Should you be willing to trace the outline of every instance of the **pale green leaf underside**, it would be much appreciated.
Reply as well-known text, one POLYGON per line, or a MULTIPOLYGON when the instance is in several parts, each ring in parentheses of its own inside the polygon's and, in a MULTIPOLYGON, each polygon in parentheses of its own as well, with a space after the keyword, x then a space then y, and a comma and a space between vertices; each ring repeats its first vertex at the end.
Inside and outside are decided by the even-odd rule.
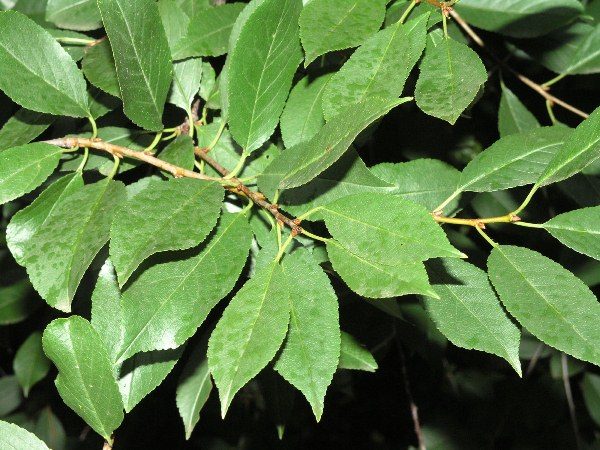
POLYGON ((546 230, 562 243, 572 249, 596 259, 600 261, 600 206, 581 209, 561 214, 546 222, 543 226, 546 230))

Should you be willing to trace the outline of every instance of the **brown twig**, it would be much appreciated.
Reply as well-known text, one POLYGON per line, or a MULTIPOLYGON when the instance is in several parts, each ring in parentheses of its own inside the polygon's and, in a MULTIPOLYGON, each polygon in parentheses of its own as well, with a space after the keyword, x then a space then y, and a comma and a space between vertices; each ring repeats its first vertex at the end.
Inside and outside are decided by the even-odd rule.
MULTIPOLYGON (((78 147, 95 149, 107 152, 118 158, 128 157, 142 161, 170 173, 177 178, 184 177, 216 182, 225 183, 224 187, 234 193, 246 197, 258 206, 270 212, 278 222, 286 225, 291 229, 294 236, 301 234, 303 230, 298 220, 290 218, 280 212, 278 206, 267 201, 265 196, 261 193, 252 191, 234 176, 227 180, 208 176, 174 165, 141 151, 137 151, 124 147, 108 143, 98 139, 93 139, 69 137, 44 141, 49 144, 64 148, 74 148, 78 147)), ((224 177, 230 172, 209 156, 203 150, 196 148, 195 153, 224 177)))
POLYGON ((480 47, 487 51, 494 61, 514 75, 518 79, 527 86, 538 93, 548 101, 560 106, 569 111, 585 119, 589 117, 588 114, 549 93, 547 88, 546 88, 520 73, 511 67, 488 48, 485 43, 481 38, 459 14, 455 10, 451 9, 449 11, 450 15, 457 23, 469 36, 480 47))

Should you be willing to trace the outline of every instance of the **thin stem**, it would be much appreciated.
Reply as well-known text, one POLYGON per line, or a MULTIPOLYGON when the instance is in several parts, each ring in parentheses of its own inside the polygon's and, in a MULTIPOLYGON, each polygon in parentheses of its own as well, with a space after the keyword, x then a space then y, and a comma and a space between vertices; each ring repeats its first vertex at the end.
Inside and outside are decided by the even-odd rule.
POLYGON ((313 239, 326 243, 331 241, 331 239, 322 237, 307 231, 303 229, 302 234, 313 239))
POLYGON ((399 20, 399 21, 402 25, 406 20, 412 11, 415 7, 420 1, 421 0, 412 0, 411 2, 402 15, 399 20))
POLYGON ((280 250, 282 246, 282 227, 280 223, 277 223, 276 226, 276 231, 278 247, 280 250))
POLYGON ((246 215, 252 208, 254 204, 251 200, 249 200, 247 205, 240 211, 241 214, 246 215))
POLYGON ((82 161, 77 169, 77 172, 83 172, 89 158, 89 148, 86 147, 84 150, 82 161))
POLYGON ((291 243, 294 237, 293 233, 290 233, 290 234, 284 243, 280 247, 279 251, 275 258, 275 261, 279 262, 281 258, 285 252, 287 248, 291 243))
POLYGON ((114 155, 113 156, 114 162, 113 167, 108 177, 109 179, 113 179, 116 175, 118 171, 120 163, 120 159, 118 156, 114 155))
POLYGON ((485 224, 496 223, 516 223, 520 221, 519 217, 511 213, 503 216, 484 218, 456 218, 434 215, 436 214, 432 214, 434 220, 439 223, 445 223, 457 225, 461 225, 470 226, 483 229, 485 228, 485 224))
POLYGON ((227 175, 223 178, 226 179, 230 179, 234 177, 237 177, 242 170, 243 170, 248 154, 246 151, 243 151, 241 156, 237 164, 233 170, 227 175))
POLYGON ((516 222, 515 225, 531 228, 543 229, 544 228, 543 224, 539 224, 524 222, 516 222))
POLYGON ((547 88, 558 82, 563 79, 569 75, 567 73, 563 73, 542 84, 543 87, 547 88))
POLYGON ((553 109, 554 103, 550 100, 547 99, 545 103, 546 103, 546 108, 550 119, 552 123, 552 125, 556 125, 558 122, 554 113, 553 109))
POLYGON ((578 422, 576 414, 575 405, 570 384, 568 370, 568 363, 566 354, 562 352, 561 356, 561 360, 562 378, 569 411, 572 426, 575 437, 577 449, 581 449, 582 445, 581 436, 580 437, 578 422))
POLYGON ((324 208, 321 206, 314 208, 297 217, 297 220, 301 221, 305 220, 313 214, 318 211, 324 208))
POLYGON ((451 194, 444 202, 434 209, 434 213, 442 213, 444 208, 451 202, 459 195, 463 192, 461 190, 457 190, 451 194))
POLYGON ((91 139, 93 139, 97 138, 98 132, 97 125, 95 119, 90 115, 89 114, 88 119, 92 128, 92 135, 91 139))
POLYGON ((154 139, 150 145, 144 151, 144 153, 152 153, 155 147, 157 146, 161 139, 163 133, 162 131, 158 133, 157 133, 154 139))
POLYGON ((177 137, 179 133, 176 131, 174 131, 174 132, 166 136, 161 138, 161 142, 162 140, 163 142, 171 140, 177 137))
POLYGON ((443 31, 445 39, 447 39, 449 38, 448 34, 447 23, 447 18, 445 14, 442 14, 442 19, 443 31))
POLYGON ((221 123, 216 135, 215 136, 212 141, 207 148, 207 152, 211 150, 216 146, 220 139, 226 125, 226 121, 225 118, 221 118, 221 123))
POLYGON ((534 185, 529 193, 523 202, 516 210, 512 212, 513 215, 518 216, 528 205, 539 188, 539 186, 538 185, 534 185))
POLYGON ((475 228, 480 235, 493 247, 498 247, 498 244, 494 241, 485 233, 481 227, 477 226, 475 226, 475 228))
POLYGON ((513 69, 509 66, 490 50, 487 47, 481 38, 455 10, 451 9, 448 12, 457 23, 473 40, 477 45, 486 50, 491 57, 502 67, 509 71, 523 83, 535 91, 547 100, 551 100, 556 104, 585 119, 589 117, 589 115, 575 107, 549 93, 543 86, 535 82, 513 69))
POLYGON ((195 128, 194 125, 194 117, 190 108, 189 107, 187 111, 189 126, 188 134, 193 140, 195 128))
POLYGON ((76 38, 68 37, 58 37, 54 39, 60 43, 70 45, 81 45, 85 46, 93 44, 97 40, 93 39, 76 38))

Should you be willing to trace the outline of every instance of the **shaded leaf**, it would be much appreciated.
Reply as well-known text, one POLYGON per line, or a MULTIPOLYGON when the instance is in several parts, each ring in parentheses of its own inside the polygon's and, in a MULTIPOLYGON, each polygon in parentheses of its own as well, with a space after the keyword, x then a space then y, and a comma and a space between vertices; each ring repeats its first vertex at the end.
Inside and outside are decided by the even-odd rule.
POLYGON ((501 84, 502 93, 498 113, 498 128, 501 137, 521 132, 525 132, 536 128, 540 126, 539 122, 535 117, 523 104, 515 94, 502 83, 501 84))
POLYGON ((41 412, 38 417, 33 430, 36 436, 40 438, 53 450, 65 450, 67 443, 67 437, 63 426, 59 419, 54 415, 50 407, 45 407, 41 412))
POLYGON ((102 26, 100 14, 95 0, 47 0, 46 19, 56 25, 57 27, 82 31, 94 30, 102 26))
POLYGON ((112 367, 106 350, 99 335, 86 320, 78 316, 72 316, 67 319, 56 319, 47 326, 43 336, 44 351, 60 370, 55 383, 63 401, 81 417, 99 434, 111 443, 111 434, 123 421, 123 406, 117 384, 113 376, 112 367))
MULTIPOLYGON (((162 150, 159 157, 162 160, 177 166, 189 170, 193 170, 195 161, 194 150, 194 145, 192 139, 188 136, 182 135, 178 137, 162 150)), ((172 174, 164 172, 165 176, 171 178, 172 174)))
POLYGON ((341 339, 340 358, 338 368, 341 369, 360 370, 370 372, 375 372, 378 367, 377 363, 371 353, 365 348, 352 336, 342 330, 341 335, 341 339))
POLYGON ((50 368, 50 362, 46 357, 42 348, 42 335, 38 332, 34 332, 28 337, 18 349, 13 361, 13 369, 16 377, 23 390, 24 396, 27 397, 31 388, 38 382, 42 380, 47 374, 50 368))
POLYGON ((27 144, 33 140, 41 134, 53 123, 55 119, 48 115, 21 108, 8 120, 0 130, 0 152, 6 149, 17 146, 27 144))
POLYGON ((101 42, 87 49, 82 62, 82 70, 89 82, 98 88, 107 93, 116 97, 120 98, 121 96, 114 59, 110 43, 107 38, 101 42))

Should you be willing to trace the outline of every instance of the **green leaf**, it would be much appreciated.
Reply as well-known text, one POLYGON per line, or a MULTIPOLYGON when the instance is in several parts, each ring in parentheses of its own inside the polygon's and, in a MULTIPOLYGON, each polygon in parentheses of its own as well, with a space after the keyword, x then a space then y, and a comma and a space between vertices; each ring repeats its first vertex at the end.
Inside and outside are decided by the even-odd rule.
POLYGON ((210 337, 207 356, 211 373, 218 389, 221 402, 221 413, 224 418, 234 396, 244 385, 258 374, 275 356, 286 336, 290 316, 289 297, 289 290, 286 277, 280 265, 276 261, 257 270, 252 278, 246 282, 226 308, 210 337))
POLYGON ((374 372, 377 370, 378 366, 376 361, 370 352, 365 348, 352 336, 342 330, 341 335, 341 343, 339 364, 338 369, 360 370, 370 372, 374 372))
POLYGON ((50 368, 50 362, 46 357, 42 348, 42 335, 38 332, 34 332, 28 337, 18 349, 13 361, 13 369, 16 377, 23 390, 24 396, 27 397, 31 388, 38 382, 42 380, 47 374, 50 368))
POLYGON ((3 448, 15 450, 50 450, 45 444, 45 443, 38 438, 32 433, 14 424, 6 422, 0 420, 0 446, 3 448))
POLYGON ((527 38, 541 36, 570 21, 583 12, 582 4, 576 0, 487 0, 483 2, 479 0, 462 0, 456 6, 456 10, 469 23, 477 27, 509 36, 527 38))
POLYGON ((385 17, 386 0, 311 0, 304 8, 300 17, 300 35, 306 55, 305 66, 307 66, 319 56, 329 52, 358 46, 379 29, 385 17))
POLYGON ((515 94, 502 83, 501 84, 502 93, 498 113, 498 128, 501 137, 528 131, 538 128, 540 124, 533 114, 526 108, 515 94))
POLYGON ((43 347, 45 352, 58 368, 59 374, 54 382, 63 401, 81 417, 85 420, 88 425, 109 442, 112 442, 111 434, 123 421, 123 406, 117 384, 113 375, 111 363, 101 338, 88 321, 78 316, 72 316, 66 319, 56 319, 46 327, 43 337, 43 347))
POLYGON ((596 259, 600 261, 600 225, 597 220, 600 216, 600 206, 576 210, 558 215, 546 222, 542 227, 546 230, 567 247, 596 259))
POLYGON ((286 150, 270 164, 258 181, 259 186, 265 195, 272 197, 276 189, 288 189, 301 186, 312 180, 338 160, 348 149, 359 133, 394 107, 409 100, 409 98, 388 100, 379 98, 373 98, 346 108, 339 114, 326 123, 316 135, 311 139, 286 150))
POLYGON ((284 258, 283 267, 287 276, 288 296, 290 315, 289 331, 282 351, 274 367, 285 379, 301 391, 308 401, 317 420, 322 416, 326 391, 337 368, 340 354, 340 339, 338 304, 337 298, 328 278, 308 251, 298 251, 284 258))
POLYGON ((46 130, 55 120, 52 116, 21 108, 8 120, 0 130, 0 152, 6 149, 17 146, 27 144, 36 138, 46 130))
POLYGON ((473 101, 476 95, 487 79, 487 72, 478 55, 470 48, 464 44, 447 37, 436 45, 429 43, 420 67, 420 73, 415 90, 416 103, 425 113, 454 124, 463 112, 473 101))
POLYGON ((33 289, 29 280, 25 278, 6 286, 0 286, 0 325, 9 325, 21 322, 31 315, 39 305, 38 299, 33 295, 33 289))
POLYGON ((173 71, 169 47, 156 2, 152 0, 97 0, 98 5, 113 52, 125 115, 142 128, 153 131, 163 130, 162 113, 172 79, 173 71))
POLYGON ((88 97, 84 78, 73 60, 54 38, 38 25, 22 14, 14 11, 0 12, 0 89, 14 101, 27 109, 48 114, 78 117, 85 117, 89 115, 88 97))
POLYGON ((190 58, 185 60, 174 63, 173 83, 169 97, 168 102, 178 106, 186 112, 190 110, 192 102, 200 87, 202 76, 202 60, 199 58, 190 58))
POLYGON ((322 106, 322 96, 327 84, 331 78, 332 74, 325 74, 315 78, 311 76, 306 76, 297 83, 292 90, 286 104, 280 120, 280 126, 283 139, 286 147, 290 147, 310 139, 314 136, 325 123, 322 106))
POLYGON ((367 39, 363 45, 357 49, 339 71, 334 74, 327 86, 323 95, 323 108, 326 121, 336 115, 347 106, 360 102, 369 97, 397 98, 402 94, 406 80, 412 69, 418 61, 425 48, 426 38, 426 24, 428 15, 423 15, 406 24, 397 23, 381 31, 367 39))
POLYGON ((24 265, 25 255, 28 250, 29 241, 33 240, 52 212, 59 200, 68 196, 79 189, 83 188, 83 180, 79 174, 74 174, 65 176, 56 181, 52 184, 43 192, 27 207, 16 213, 12 218, 6 230, 6 242, 14 258, 19 264, 24 265))
POLYGON ((502 245, 493 250, 488 260, 489 277, 507 311, 538 339, 555 348, 579 359, 600 365, 600 330, 597 325, 600 320, 600 304, 594 295, 584 283, 557 263, 534 251, 526 248, 502 245))
POLYGON ((116 355, 122 344, 124 331, 121 307, 121 296, 114 267, 108 259, 103 265, 99 273, 94 290, 92 294, 91 323, 92 327, 98 332, 107 350, 109 358, 112 364, 116 361, 116 355))
MULTIPOLYGON (((370 168, 371 173, 394 186, 388 192, 424 206, 429 210, 433 210, 443 201, 456 191, 460 177, 460 172, 450 165, 439 160, 431 159, 418 159, 403 163, 380 163, 370 168)), ((457 201, 449 205, 449 209, 456 207, 457 201)))
POLYGON ((66 444, 67 438, 64 428, 61 422, 53 413, 50 407, 46 406, 41 412, 38 417, 33 430, 36 436, 40 437, 52 450, 66 450, 67 448, 66 444))
POLYGON ((110 255, 117 272, 119 283, 122 287, 138 266, 147 258, 156 253, 171 250, 182 250, 191 248, 202 242, 214 227, 220 214, 225 190, 217 183, 183 178, 166 181, 153 181, 140 193, 123 205, 115 217, 111 229, 110 255))
POLYGON ((438 328, 454 345, 467 349, 474 349, 493 354, 505 359, 521 377, 522 376, 519 352, 520 331, 506 315, 489 283, 487 274, 475 266, 461 260, 444 259, 430 262, 427 266, 433 288, 440 299, 423 298, 428 312, 438 328))
POLYGON ((162 383, 162 382, 172 370, 183 352, 184 346, 174 350, 155 351, 142 353, 136 355, 124 362, 120 370, 120 377, 118 382, 126 414, 128 413, 146 396, 162 383))
POLYGON ((367 257, 356 254, 347 249, 334 240, 330 240, 327 244, 327 252, 334 269, 349 287, 353 291, 366 298, 392 298, 410 294, 419 294, 437 297, 430 286, 423 262, 409 262, 401 264, 384 264, 372 261, 367 257))
POLYGON ((542 186, 561 181, 570 177, 600 158, 600 106, 585 120, 574 130, 568 141, 560 150, 550 162, 546 169, 537 182, 535 186, 542 186))
POLYGON ((11 148, 0 153, 0 205, 20 197, 25 194, 30 192, 43 183, 52 173, 58 165, 62 153, 62 149, 58 147, 43 143, 33 143, 11 148))
POLYGON ((244 216, 240 214, 223 214, 215 232, 201 248, 192 252, 187 259, 180 259, 155 265, 144 271, 123 293, 123 309, 125 329, 125 337, 117 359, 122 361, 140 351, 161 350, 176 348, 192 336, 205 319, 212 308, 232 290, 245 265, 251 242, 251 231, 244 216))
POLYGON ((176 47, 180 40, 185 36, 190 20, 187 14, 178 3, 178 0, 158 0, 157 5, 163 26, 172 55, 173 55, 176 47))
POLYGON ((195 12, 190 21, 185 34, 173 50, 173 55, 175 59, 181 59, 200 56, 221 56, 227 52, 231 31, 237 18, 246 5, 243 3, 233 3, 200 9, 195 12), (203 30, 199 34, 198 30, 203 30))
POLYGON ((228 110, 230 130, 234 138, 247 153, 260 147, 272 134, 278 122, 291 86, 294 74, 302 59, 302 54, 299 41, 297 23, 302 7, 301 0, 255 0, 248 7, 249 14, 242 14, 238 20, 240 27, 237 38, 233 40, 228 58, 227 89, 228 103, 232 107, 228 110))
POLYGON ((366 193, 344 197, 322 208, 322 213, 329 231, 335 239, 351 252, 357 255, 383 265, 396 265, 422 261, 438 257, 462 257, 461 253, 450 245, 443 231, 435 222, 428 211, 423 207, 397 196, 366 193))
MULTIPOLYGON (((278 201, 282 208, 294 215, 299 216, 313 209, 331 202, 339 198, 354 194, 369 192, 377 192, 382 193, 390 191, 390 185, 381 180, 369 171, 362 160, 354 149, 350 149, 338 161, 307 184, 300 187, 284 191, 278 201)), ((319 220, 319 215, 318 211, 309 216, 312 221, 319 220)))
POLYGON ((86 31, 98 29, 102 26, 100 14, 95 0, 47 0, 46 20, 54 23, 57 27, 82 31, 86 31))
POLYGON ((110 227, 115 211, 125 199, 126 194, 123 183, 107 179, 78 189, 66 196, 59 196, 55 204, 49 208, 45 205, 38 208, 29 216, 35 232, 25 243, 20 263, 25 266, 33 285, 48 304, 64 312, 69 312, 75 292, 85 272, 96 255, 108 240, 110 227), (38 211, 43 216, 37 217, 38 211))
POLYGON ((17 379, 16 376, 9 375, 9 376, 3 375, 5 376, 0 377, 0 416, 3 417, 16 410, 21 405, 23 398, 21 394, 21 388, 17 379))
POLYGON ((218 109, 220 108, 215 101, 215 94, 218 93, 218 89, 219 87, 216 78, 216 73, 212 65, 208 62, 203 62, 202 74, 202 78, 200 88, 198 93, 202 99, 206 102, 206 107, 210 109, 218 109))
POLYGON ((572 130, 562 126, 539 128, 529 131, 504 137, 476 156, 463 170, 459 185, 459 190, 476 192, 497 191, 523 185, 535 183, 548 164, 562 149, 565 143, 572 139, 572 130))
POLYGON ((582 387, 582 392, 586 407, 590 415, 596 424, 600 426, 600 376, 588 372, 584 376, 582 387))
POLYGON ((200 412, 208 399, 213 387, 212 383, 206 354, 207 350, 206 338, 194 351, 190 356, 188 361, 183 370, 177 387, 176 400, 178 410, 184 425, 186 440, 189 440, 194 429, 200 418, 200 412))
MULTIPOLYGON (((159 156, 161 160, 165 161, 188 170, 193 170, 195 161, 194 150, 194 145, 192 139, 186 135, 182 135, 178 137, 162 150, 159 156)), ((167 177, 172 177, 172 174, 164 172, 167 177)))
POLYGON ((106 38, 105 40, 87 49, 82 62, 82 70, 89 82, 98 88, 107 93, 116 97, 120 98, 121 96, 114 59, 110 43, 106 38))

